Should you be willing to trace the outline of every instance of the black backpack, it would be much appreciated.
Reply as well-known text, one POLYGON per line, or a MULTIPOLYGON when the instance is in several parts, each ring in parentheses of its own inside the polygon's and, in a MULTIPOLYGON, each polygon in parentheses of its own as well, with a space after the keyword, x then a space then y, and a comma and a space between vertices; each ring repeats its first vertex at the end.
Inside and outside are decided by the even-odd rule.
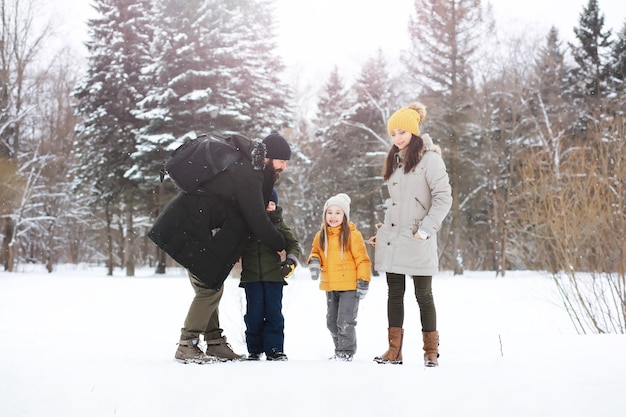
POLYGON ((225 136, 214 133, 208 133, 187 141, 180 146, 173 152, 160 173, 161 183, 167 174, 174 184, 183 191, 189 193, 195 193, 202 192, 199 188, 202 184, 210 180, 242 157, 241 153, 235 143, 232 136, 225 136))

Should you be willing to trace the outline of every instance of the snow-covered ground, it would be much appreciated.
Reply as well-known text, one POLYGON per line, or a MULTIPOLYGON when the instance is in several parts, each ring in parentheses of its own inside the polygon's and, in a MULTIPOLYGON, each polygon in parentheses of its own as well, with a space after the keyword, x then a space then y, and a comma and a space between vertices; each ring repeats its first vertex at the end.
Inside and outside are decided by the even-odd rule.
MULTIPOLYGON (((350 416, 551 417, 624 416, 626 406, 626 335, 577 336, 548 278, 533 272, 512 272, 502 279, 489 272, 467 272, 462 278, 443 272, 433 281, 441 343, 439 368, 423 368, 418 308, 407 282, 404 353, 404 365, 378 365, 371 360, 386 350, 386 284, 382 275, 374 278, 368 296, 361 303, 357 330, 359 346, 353 363, 329 362, 333 344, 325 325, 325 298, 305 268, 298 268, 285 289, 284 306, 287 362, 243 362, 206 365, 185 365, 174 362, 173 355, 192 292, 183 269, 171 269, 166 276, 156 276, 146 268, 130 279, 119 270, 114 277, 107 277, 103 268, 67 268, 49 274, 37 271, 12 273, 0 272, 0 417, 75 417, 124 416, 132 417, 215 416, 247 417, 280 416, 350 416)), ((235 351, 245 353, 243 313, 246 298, 236 279, 228 278, 220 312, 223 329, 235 351)))

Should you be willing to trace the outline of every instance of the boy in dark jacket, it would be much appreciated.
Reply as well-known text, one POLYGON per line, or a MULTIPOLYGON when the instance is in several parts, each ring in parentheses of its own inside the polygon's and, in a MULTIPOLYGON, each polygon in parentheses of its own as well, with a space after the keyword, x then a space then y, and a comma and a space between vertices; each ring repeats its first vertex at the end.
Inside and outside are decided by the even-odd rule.
POLYGON ((274 189, 267 207, 268 215, 276 228, 284 236, 286 243, 285 254, 277 252, 267 245, 257 240, 250 243, 246 249, 242 257, 241 287, 245 289, 247 305, 244 319, 246 326, 246 343, 249 354, 247 360, 259 360, 264 352, 268 361, 282 361, 287 360, 287 356, 284 352, 284 318, 282 312, 283 287, 288 284, 285 281, 293 272, 300 254, 299 243, 289 227, 282 219, 282 208, 277 206, 277 195, 274 189))

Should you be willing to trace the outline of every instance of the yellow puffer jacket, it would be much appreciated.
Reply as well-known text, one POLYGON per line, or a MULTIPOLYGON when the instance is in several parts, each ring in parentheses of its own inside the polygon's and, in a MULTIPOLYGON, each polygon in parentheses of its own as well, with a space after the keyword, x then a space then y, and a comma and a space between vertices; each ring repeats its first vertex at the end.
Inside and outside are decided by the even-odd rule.
POLYGON ((326 231, 328 238, 327 257, 325 251, 320 248, 320 244, 321 232, 317 232, 312 245, 312 249, 308 259, 307 264, 314 256, 320 260, 321 270, 320 289, 324 291, 339 291, 356 290, 356 285, 357 279, 362 279, 366 281, 370 281, 371 271, 371 262, 367 252, 363 237, 354 224, 350 221, 350 250, 344 249, 343 258, 341 249, 340 234, 341 227, 327 227, 326 231))

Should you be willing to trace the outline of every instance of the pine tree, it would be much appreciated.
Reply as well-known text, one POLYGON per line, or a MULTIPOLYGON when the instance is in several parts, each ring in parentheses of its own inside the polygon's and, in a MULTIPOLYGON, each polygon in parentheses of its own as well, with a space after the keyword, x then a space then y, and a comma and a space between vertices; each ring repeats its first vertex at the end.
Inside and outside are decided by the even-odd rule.
MULTIPOLYGON (((480 0, 416 0, 415 5, 415 15, 410 21, 409 30, 412 46, 407 64, 409 74, 419 87, 423 89, 421 101, 425 103, 429 112, 429 122, 426 126, 433 126, 434 140, 439 141, 446 150, 444 155, 449 173, 453 196, 453 203, 451 214, 453 243, 451 256, 455 274, 463 274, 463 243, 468 225, 464 224, 464 214, 460 203, 470 195, 474 185, 466 180, 473 176, 464 170, 471 165, 472 155, 465 156, 464 152, 472 149, 472 127, 473 79, 471 67, 476 56, 482 30, 483 18, 480 0)), ((417 97, 408 100, 417 101, 417 97)))
POLYGON ((151 47, 151 57, 143 72, 150 87, 145 96, 138 104, 133 113, 145 123, 138 136, 138 143, 132 157, 135 162, 132 178, 142 183, 144 188, 154 190, 152 214, 157 215, 159 210, 174 192, 158 182, 158 173, 169 154, 185 140, 210 131, 237 132, 257 139, 290 123, 288 108, 289 91, 279 78, 283 68, 280 59, 274 55, 273 24, 269 0, 166 0, 157 2, 152 23, 155 35, 151 47))
POLYGON ((278 78, 282 67, 280 60, 273 55, 272 21, 268 2, 212 0, 167 0, 159 3, 154 22, 156 35, 152 46, 153 59, 144 72, 151 74, 150 83, 152 87, 134 113, 146 123, 139 137, 140 142, 134 155, 139 170, 135 175, 140 178, 153 178, 167 155, 184 140, 212 130, 237 132, 256 137, 271 130, 278 130, 290 122, 287 107, 288 91, 278 78))
POLYGON ((533 84, 541 96, 544 103, 553 104, 560 104, 564 93, 566 80, 567 70, 564 60, 564 53, 557 28, 552 26, 546 38, 546 44, 539 49, 535 63, 533 84))
POLYGON ((146 19, 149 15, 149 0, 98 0, 93 4, 101 16, 89 21, 90 37, 87 46, 89 52, 87 74, 84 79, 75 89, 73 94, 77 101, 76 111, 83 119, 77 127, 78 137, 74 149, 79 163, 75 173, 77 189, 97 196, 96 204, 105 211, 107 217, 108 265, 111 275, 114 264, 112 224, 117 215, 126 223, 124 230, 120 229, 117 233, 125 233, 127 251, 121 250, 119 262, 127 264, 127 274, 133 275, 133 256, 128 251, 133 248, 132 242, 133 236, 132 217, 137 196, 135 192, 136 183, 129 178, 134 162, 131 157, 136 145, 136 131, 144 124, 133 115, 134 105, 146 95, 140 74, 149 51, 150 27, 146 19))
POLYGON ((589 0, 588 4, 584 7, 580 14, 578 27, 573 29, 578 43, 569 43, 570 49, 575 62, 570 74, 570 85, 569 93, 573 98, 575 106, 582 110, 580 117, 578 129, 583 132, 587 130, 589 123, 593 123, 593 119, 605 112, 604 108, 609 86, 609 61, 612 44, 610 30, 604 31, 604 17, 599 8, 597 0, 589 0))
MULTIPOLYGON (((352 203, 351 216, 359 229, 366 237, 374 236, 376 232, 375 225, 383 221, 384 211, 381 206, 387 197, 387 188, 381 180, 381 175, 386 155, 392 144, 387 131, 386 121, 397 106, 392 97, 395 97, 394 90, 394 85, 388 69, 388 63, 381 49, 364 63, 352 89, 355 93, 356 102, 353 106, 352 114, 346 124, 352 128, 346 139, 352 143, 351 147, 357 153, 351 158, 354 162, 350 168, 350 176, 355 183, 352 189, 352 203)), ((370 256, 375 256, 372 249, 370 256)))
POLYGON ((626 105, 623 98, 626 93, 626 22, 624 22, 622 28, 617 34, 617 38, 613 44, 610 63, 609 62, 610 72, 610 83, 612 105, 615 113, 623 117, 626 115, 626 105))
POLYGON ((228 4, 233 10, 236 40, 231 57, 233 61, 229 66, 232 72, 230 83, 245 107, 240 111, 247 117, 247 122, 240 125, 234 125, 233 130, 243 131, 250 135, 263 135, 292 125, 292 114, 289 109, 292 97, 290 90, 281 80, 280 76, 284 69, 281 59, 275 54, 276 44, 274 23, 272 9, 273 0, 229 0, 228 4))
POLYGON ((355 83, 356 101, 353 115, 350 119, 351 125, 359 130, 372 142, 367 149, 387 151, 390 143, 386 129, 386 122, 394 108, 396 104, 392 99, 393 95, 392 81, 387 62, 383 52, 379 49, 376 54, 365 62, 355 83))
POLYGON ((552 27, 547 36, 545 46, 539 49, 537 57, 535 61, 533 77, 531 84, 533 88, 529 91, 528 104, 531 116, 528 129, 536 133, 536 141, 531 141, 535 145, 541 147, 551 158, 555 172, 559 172, 560 155, 564 150, 563 141, 567 139, 566 131, 572 123, 571 116, 571 108, 568 102, 567 89, 567 78, 568 68, 565 63, 563 51, 557 28, 552 27))
MULTIPOLYGON (((223 8, 217 7, 211 11, 206 9, 207 1, 165 0, 156 4, 152 21, 154 36, 151 42, 149 57, 143 68, 144 82, 148 87, 145 96, 137 104, 133 112, 136 117, 144 122, 138 133, 136 148, 132 155, 136 169, 132 174, 134 179, 143 183, 146 189, 157 184, 158 173, 168 155, 186 138, 192 138, 215 127, 215 116, 217 112, 217 104, 212 105, 208 98, 217 89, 215 85, 220 70, 211 50, 205 44, 207 35, 223 18, 223 8), (207 15, 216 17, 214 22, 207 22, 207 15)), ((219 40, 211 39, 219 47, 219 40)), ((213 30, 219 37, 220 31, 213 30)), ((215 104, 219 102, 213 98, 215 104)))
POLYGON ((343 80, 336 65, 331 72, 325 84, 319 97, 316 124, 320 131, 316 136, 318 137, 326 135, 328 130, 339 118, 339 117, 348 105, 347 101, 348 93, 343 80))
POLYGON ((305 148, 313 162, 310 172, 309 190, 307 194, 314 203, 312 208, 314 213, 314 232, 320 222, 320 215, 324 202, 332 195, 343 192, 351 196, 352 201, 351 218, 364 233, 373 233, 372 226, 380 220, 383 187, 380 176, 385 155, 390 145, 386 131, 386 121, 391 110, 392 85, 385 58, 381 51, 364 63, 359 74, 351 87, 347 88, 336 67, 331 71, 319 97, 317 117, 315 122, 318 129, 316 138, 305 148))
POLYGON ((538 250, 533 240, 529 238, 529 229, 535 226, 525 223, 530 210, 528 202, 534 202, 537 196, 526 194, 523 186, 522 167, 529 163, 529 155, 536 153, 542 155, 547 163, 543 168, 558 175, 563 154, 566 150, 568 138, 568 130, 571 125, 572 112, 566 92, 568 84, 567 78, 568 68, 565 62, 565 52, 557 29, 553 26, 546 35, 544 44, 537 48, 537 42, 526 43, 524 48, 519 47, 514 50, 526 50, 518 60, 509 59, 512 68, 520 69, 520 73, 515 73, 503 78, 508 78, 510 83, 515 80, 516 88, 506 87, 502 89, 507 92, 499 97, 498 110, 495 114, 501 136, 495 156, 499 154, 505 155, 499 166, 504 173, 494 187, 489 187, 502 203, 499 208, 506 216, 503 226, 506 232, 506 240, 507 248, 501 252, 512 268, 546 268, 532 254, 538 250), (524 61, 531 62, 526 68, 524 61), (535 58, 529 60, 529 55, 535 58))
POLYGON ((304 194, 308 196, 307 200, 310 207, 309 214, 311 218, 309 224, 313 225, 310 235, 310 241, 304 241, 305 247, 310 247, 314 233, 318 228, 321 221, 320 217, 324 202, 332 195, 336 193, 336 185, 335 171, 338 159, 336 156, 341 152, 337 148, 343 148, 343 142, 348 128, 342 123, 344 113, 349 107, 349 92, 337 67, 334 67, 323 86, 318 99, 318 109, 314 123, 316 127, 315 135, 306 143, 302 145, 303 152, 313 162, 308 172, 304 194))
MULTIPOLYGON (((229 78, 223 57, 228 55, 227 24, 234 19, 228 12, 224 1, 198 0, 166 0, 155 3, 150 24, 154 34, 150 44, 148 59, 144 63, 142 82, 147 86, 145 97, 136 104, 133 114, 144 123, 138 132, 136 146, 132 155, 134 166, 131 176, 147 192, 152 191, 151 198, 146 200, 149 206, 146 211, 153 218, 157 217, 161 209, 176 191, 170 182, 159 182, 159 172, 170 153, 186 139, 193 138, 205 132, 224 127, 225 123, 219 110, 226 114, 236 115, 242 105, 233 92, 223 87, 229 78)), ((155 247, 157 263, 156 273, 165 273, 166 253, 155 247)))

